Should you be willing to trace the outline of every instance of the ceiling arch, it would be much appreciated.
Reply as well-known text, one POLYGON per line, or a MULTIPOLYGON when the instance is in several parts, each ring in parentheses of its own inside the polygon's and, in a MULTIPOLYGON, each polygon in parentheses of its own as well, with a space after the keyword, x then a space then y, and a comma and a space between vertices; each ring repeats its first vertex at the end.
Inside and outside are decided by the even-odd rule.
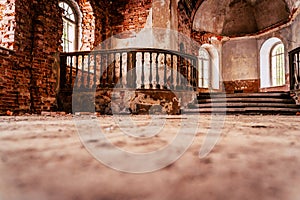
POLYGON ((300 4, 300 0, 203 0, 199 0, 201 3, 194 13, 193 20, 193 29, 202 32, 208 32, 226 36, 237 36, 255 33, 289 21, 291 15, 300 4))

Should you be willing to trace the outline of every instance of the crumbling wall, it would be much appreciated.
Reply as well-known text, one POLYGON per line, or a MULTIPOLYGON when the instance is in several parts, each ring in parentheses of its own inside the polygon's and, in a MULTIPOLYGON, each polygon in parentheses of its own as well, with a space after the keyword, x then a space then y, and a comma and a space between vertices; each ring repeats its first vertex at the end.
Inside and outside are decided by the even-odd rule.
POLYGON ((70 101, 64 103, 65 108, 72 108, 73 113, 80 112, 97 112, 101 114, 122 114, 126 113, 137 114, 168 114, 173 115, 180 114, 182 109, 187 107, 189 103, 192 103, 195 99, 196 93, 192 91, 179 91, 157 90, 141 90, 114 88, 116 89, 108 88, 98 88, 92 91, 75 90, 73 94, 72 99, 73 104, 71 105, 70 101))
POLYGON ((94 48, 95 36, 95 32, 96 28, 95 23, 95 15, 94 10, 90 1, 82 0, 77 0, 82 14, 81 27, 81 33, 79 34, 81 37, 81 46, 79 49, 82 51, 92 50, 94 48))
POLYGON ((15 3, 15 17, 16 23, 14 36, 13 50, 2 56, 1 71, 5 71, 1 75, 3 91, 8 91, 5 95, 1 96, 1 102, 5 105, 11 105, 2 107, 1 114, 5 113, 9 108, 14 113, 34 112, 38 113, 42 110, 49 110, 54 109, 56 92, 57 70, 57 52, 59 52, 61 40, 62 26, 61 16, 56 13, 60 13, 57 0, 43 1, 20 0, 15 3))
POLYGON ((103 0, 101 1, 91 0, 91 4, 93 8, 94 12, 95 20, 95 37, 94 48, 110 48, 111 43, 101 43, 104 41, 115 35, 122 39, 127 38, 134 37, 134 33, 137 33, 142 30, 145 26, 152 4, 152 0, 148 0, 142 1, 138 0, 120 1, 113 1, 103 0))
POLYGON ((182 34, 181 37, 178 38, 179 50, 181 52, 193 54, 193 50, 195 50, 189 45, 191 45, 192 31, 192 23, 190 18, 187 14, 185 10, 179 4, 178 15, 178 32, 182 34))

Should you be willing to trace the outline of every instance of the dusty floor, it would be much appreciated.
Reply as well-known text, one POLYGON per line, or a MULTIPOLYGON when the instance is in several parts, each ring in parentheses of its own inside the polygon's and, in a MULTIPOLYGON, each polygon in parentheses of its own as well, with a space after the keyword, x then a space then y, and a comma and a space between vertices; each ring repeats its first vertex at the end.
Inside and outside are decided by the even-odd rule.
MULTIPOLYGON (((202 159, 198 158, 199 150, 207 132, 211 127, 211 116, 195 116, 195 120, 187 122, 188 126, 199 126, 193 143, 180 159, 167 167, 157 171, 149 173, 134 174, 121 172, 107 167, 93 157, 82 144, 72 116, 44 116, 0 117, 0 199, 8 200, 76 199, 121 200, 130 199, 164 200, 171 199, 204 199, 208 200, 241 199, 275 199, 296 200, 300 199, 300 117, 294 116, 225 116, 224 127, 221 120, 216 123, 222 126, 222 133, 217 144, 209 155, 202 159)), ((154 151, 169 144, 179 126, 179 118, 185 116, 171 117, 166 117, 164 126, 156 137, 145 139, 122 135, 113 117, 90 117, 101 123, 105 134, 114 145, 125 150, 137 153, 154 151)), ((140 128, 149 126, 147 115, 131 117, 140 128)), ((105 148, 105 145, 101 145, 101 140, 94 139, 89 141, 100 148, 105 148)), ((187 137, 192 134, 187 131, 187 137)), ((119 161, 126 163, 126 159, 119 161)))

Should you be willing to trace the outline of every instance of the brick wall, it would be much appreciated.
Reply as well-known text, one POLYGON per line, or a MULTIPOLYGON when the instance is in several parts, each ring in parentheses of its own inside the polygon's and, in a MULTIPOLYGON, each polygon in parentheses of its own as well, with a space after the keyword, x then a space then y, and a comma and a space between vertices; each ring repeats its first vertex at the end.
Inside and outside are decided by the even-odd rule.
POLYGON ((13 45, 13 52, 8 52, 2 56, 0 61, 1 65, 1 80, 2 91, 7 91, 1 97, 1 103, 6 106, 1 107, 1 115, 10 109, 16 113, 33 112, 38 113, 42 110, 49 110, 54 109, 55 104, 57 73, 57 68, 56 61, 57 53, 60 49, 62 29, 62 25, 61 17, 56 13, 60 13, 57 0, 40 0, 38 1, 26 0, 16 1, 15 8, 15 18, 16 22, 15 33, 15 41, 13 45))
MULTIPOLYGON (((186 9, 178 9, 178 32, 182 34, 182 37, 179 38, 179 44, 183 44, 183 48, 185 53, 192 53, 192 48, 190 48, 191 33, 192 22, 191 21, 185 10, 186 9)), ((182 8, 182 6, 177 6, 180 8, 182 8)), ((180 1, 179 3, 181 3, 180 1)))
MULTIPOLYGON (((152 0, 143 0, 115 1, 109 1, 105 0, 101 1, 91 0, 91 4, 94 10, 95 16, 95 25, 96 23, 95 32, 95 37, 94 48, 100 45, 102 41, 104 41, 114 35, 117 35, 122 33, 131 31, 135 32, 139 32, 144 27, 152 5, 152 0)), ((109 46, 109 43, 104 45, 109 46)))
POLYGON ((242 80, 228 81, 224 81, 224 87, 226 92, 229 93, 242 92, 246 93, 253 92, 258 92, 259 90, 260 81, 257 79, 253 79, 249 80, 242 80))
MULTIPOLYGON (((44 110, 48 111, 57 109, 56 104, 56 96, 58 91, 59 67, 59 54, 62 50, 61 44, 62 26, 61 10, 58 5, 59 0, 0 0, 0 27, 1 35, 5 35, 8 40, 0 45, 11 49, 14 51, 4 50, 0 50, 0 86, 1 90, 0 103, 0 114, 6 113, 7 109, 16 113, 33 112, 38 113, 44 110), (10 19, 5 21, 4 18, 10 19)), ((138 32, 145 26, 152 4, 152 0, 109 1, 105 0, 100 1, 94 0, 76 0, 82 14, 81 32, 82 36, 81 41, 81 50, 88 50, 96 48, 103 41, 113 35, 128 31, 138 32)), ((179 25, 178 30, 189 37, 191 34, 191 23, 184 11, 179 11, 179 25)))
POLYGON ((81 41, 82 45, 79 49, 84 51, 93 49, 95 40, 95 28, 96 30, 95 21, 94 10, 90 2, 85 0, 77 0, 79 6, 82 13, 81 32, 81 41))

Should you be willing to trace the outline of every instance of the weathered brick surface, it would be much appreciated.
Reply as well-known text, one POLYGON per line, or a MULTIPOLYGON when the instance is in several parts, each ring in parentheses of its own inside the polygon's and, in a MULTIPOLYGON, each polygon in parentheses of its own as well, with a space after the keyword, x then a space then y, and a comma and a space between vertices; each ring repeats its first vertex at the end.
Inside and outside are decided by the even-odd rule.
MULTIPOLYGON (((145 26, 152 4, 152 0, 146 0, 142 1, 138 0, 120 1, 114 1, 102 0, 104 1, 90 0, 91 4, 94 10, 95 16, 95 37, 94 48, 98 48, 102 41, 104 41, 114 35, 118 35, 118 37, 128 37, 128 35, 120 33, 127 32, 139 32, 145 26)), ((109 44, 105 44, 104 46, 109 46, 109 44)))
POLYGON ((3 95, 1 95, 1 114, 5 113, 5 110, 11 109, 14 113, 23 112, 34 112, 38 113, 42 110, 47 110, 54 109, 56 92, 57 66, 55 61, 57 53, 60 49, 62 29, 61 17, 56 13, 60 13, 57 0, 46 1, 39 1, 24 0, 20 1, 16 1, 15 8, 15 17, 16 21, 15 34, 13 48, 14 51, 2 56, 1 71, 7 72, 1 74, 1 83, 3 95))
POLYGON ((251 92, 257 92, 259 91, 260 81, 255 79, 251 79, 253 80, 242 80, 228 81, 224 81, 224 84, 225 90, 227 93, 242 92, 248 93, 251 92))
POLYGON ((95 21, 94 10, 90 2, 85 0, 77 0, 79 6, 82 14, 81 29, 81 39, 82 45, 80 48, 80 50, 86 51, 84 50, 89 50, 93 49, 94 45, 95 37, 95 28, 96 30, 95 21))
POLYGON ((179 47, 180 51, 182 51, 186 53, 192 53, 192 48, 190 48, 191 33, 191 29, 192 23, 185 10, 183 9, 178 9, 178 32, 182 34, 182 37, 179 38, 179 45, 181 45, 181 47, 179 47))
MULTIPOLYGON (((56 97, 58 93, 59 65, 59 54, 62 50, 61 44, 62 26, 61 10, 58 5, 59 0, 0 0, 0 32, 1 38, 0 45, 11 49, 14 51, 0 50, 0 86, 1 90, 0 103, 0 114, 4 114, 8 109, 16 113, 33 112, 38 113, 57 109, 56 97)), ((90 50, 96 48, 105 40, 114 35, 124 32, 138 32, 145 26, 152 4, 152 0, 146 0, 112 1, 104 0, 100 1, 94 0, 76 0, 82 16, 80 28, 81 42, 80 50, 90 50)), ((179 11, 179 31, 190 37, 191 35, 191 22, 183 10, 179 11)), ((128 35, 124 34, 120 37, 128 37, 128 35)))

